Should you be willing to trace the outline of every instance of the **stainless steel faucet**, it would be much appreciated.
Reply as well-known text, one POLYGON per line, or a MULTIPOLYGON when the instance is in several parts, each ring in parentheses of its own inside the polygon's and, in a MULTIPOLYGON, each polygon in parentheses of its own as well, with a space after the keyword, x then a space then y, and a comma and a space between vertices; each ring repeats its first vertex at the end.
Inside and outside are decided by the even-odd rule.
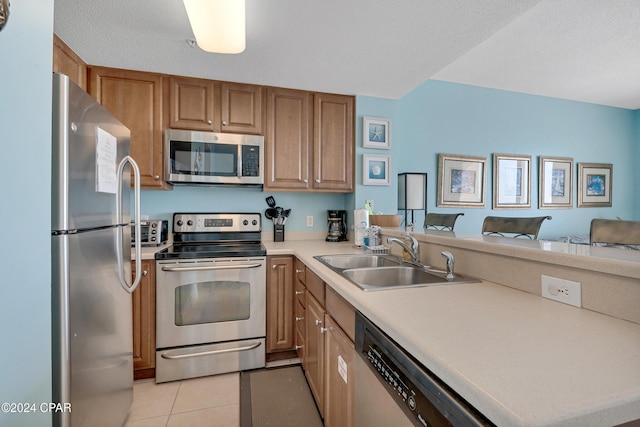
POLYGON ((405 236, 406 237, 411 240, 411 248, 404 240, 393 237, 387 237, 387 243, 391 244, 393 242, 397 243, 401 246, 408 252, 412 259, 412 262, 416 264, 420 264, 420 259, 419 244, 417 240, 412 236, 407 233, 405 236))
POLYGON ((446 267, 447 271, 446 280, 450 281, 454 280, 454 276, 453 272, 455 259, 452 253, 451 253, 447 251, 442 251, 441 255, 446 258, 446 267))

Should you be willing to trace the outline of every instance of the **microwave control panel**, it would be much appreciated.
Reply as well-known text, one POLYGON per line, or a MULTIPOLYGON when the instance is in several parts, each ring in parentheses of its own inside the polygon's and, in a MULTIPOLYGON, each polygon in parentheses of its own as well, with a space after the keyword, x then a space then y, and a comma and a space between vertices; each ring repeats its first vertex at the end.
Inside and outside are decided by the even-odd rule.
POLYGON ((242 176, 252 176, 256 177, 260 176, 260 147, 251 145, 242 145, 242 176))

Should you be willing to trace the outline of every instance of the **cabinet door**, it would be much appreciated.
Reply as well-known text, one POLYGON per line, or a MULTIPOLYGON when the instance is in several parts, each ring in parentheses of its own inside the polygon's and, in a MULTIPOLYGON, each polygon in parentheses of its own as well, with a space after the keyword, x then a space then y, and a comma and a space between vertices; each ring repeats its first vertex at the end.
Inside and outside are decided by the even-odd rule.
POLYGON ((179 77, 169 77, 169 127, 173 128, 206 131, 214 131, 214 82, 209 80, 198 79, 179 77))
POLYGON ((99 67, 91 67, 89 71, 89 91, 92 96, 126 126, 131 130, 131 141, 130 152, 140 169, 142 186, 146 188, 170 188, 164 181, 163 169, 162 106, 162 78, 159 74, 99 67))
POLYGON ((87 66, 81 58, 56 35, 54 33, 53 52, 53 71, 69 76, 72 81, 86 91, 87 89, 87 66))
POLYGON ((325 427, 349 427, 354 425, 354 417, 355 379, 353 362, 356 355, 354 345, 328 314, 325 317, 326 336, 325 347, 325 400, 324 423, 325 427))
MULTIPOLYGON (((155 268, 155 261, 143 260, 141 265, 143 271, 143 275, 139 285, 132 295, 133 325, 133 353, 134 379, 151 378, 155 376, 155 315, 156 311, 155 268)), ((132 262, 132 269, 135 275, 135 262, 132 262)))
POLYGON ((268 88, 267 93, 267 131, 265 137, 265 179, 264 186, 265 190, 273 189, 278 190, 304 190, 309 188, 309 163, 311 135, 310 117, 311 103, 311 96, 308 92, 295 90, 276 88, 268 88))
POLYGON ((294 291, 293 258, 289 256, 282 257, 268 257, 267 263, 268 267, 267 284, 267 335, 266 339, 267 343, 267 353, 278 351, 291 350, 295 348, 294 300, 294 291))
POLYGON ((221 84, 221 126, 220 128, 222 132, 231 132, 257 134, 263 134, 263 88, 260 86, 244 84, 228 83, 226 82, 221 84))
POLYGON ((320 413, 323 417, 324 411, 324 347, 325 343, 324 336, 325 329, 324 324, 324 309, 316 299, 309 293, 307 296, 307 304, 305 312, 306 334, 305 343, 306 349, 305 353, 306 365, 306 369, 305 373, 311 390, 320 413))
POLYGON ((349 96, 316 93, 314 97, 314 124, 313 155, 313 188, 321 190, 344 191, 353 191, 354 121, 354 106, 353 97, 349 96))

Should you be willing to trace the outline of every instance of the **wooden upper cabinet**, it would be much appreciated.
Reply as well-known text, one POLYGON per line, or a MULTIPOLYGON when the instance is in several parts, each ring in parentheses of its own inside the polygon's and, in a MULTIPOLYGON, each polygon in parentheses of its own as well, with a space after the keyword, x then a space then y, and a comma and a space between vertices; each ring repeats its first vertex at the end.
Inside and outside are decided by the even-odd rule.
POLYGON ((267 114, 265 182, 264 186, 266 190, 289 191, 350 192, 354 187, 354 97, 350 96, 308 92, 288 89, 271 88, 267 89, 267 114))
POLYGON ((353 97, 340 95, 326 94, 314 94, 314 126, 313 185, 315 189, 353 191, 354 127, 354 106, 353 97))
POLYGON ((173 76, 168 78, 168 92, 169 94, 167 108, 169 112, 169 127, 173 128, 206 131, 216 131, 215 125, 216 117, 214 117, 214 82, 209 80, 197 79, 173 76))
POLYGON ((311 138, 311 94, 305 91, 277 88, 267 88, 267 126, 265 138, 265 177, 264 188, 280 190, 305 190, 309 188, 309 162, 311 138))
POLYGON ((81 87, 82 89, 87 90, 87 66, 85 62, 68 46, 56 35, 54 33, 53 44, 53 71, 69 76, 71 80, 81 87))
POLYGON ((221 132, 229 132, 255 134, 263 134, 263 87, 254 85, 223 82, 220 86, 221 102, 220 110, 221 114, 221 132))
POLYGON ((164 182, 163 167, 163 137, 162 114, 162 76, 158 74, 102 67, 89 67, 89 93, 127 127, 131 130, 131 140, 130 153, 139 166, 141 175, 141 185, 145 188, 171 188, 164 182))

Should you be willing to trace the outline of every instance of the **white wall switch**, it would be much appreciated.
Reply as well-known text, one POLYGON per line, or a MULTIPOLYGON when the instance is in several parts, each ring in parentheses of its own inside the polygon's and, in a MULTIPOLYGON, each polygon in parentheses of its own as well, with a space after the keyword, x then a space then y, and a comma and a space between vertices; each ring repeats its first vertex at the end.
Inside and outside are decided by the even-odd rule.
POLYGON ((541 277, 541 289, 543 297, 574 306, 581 307, 581 283, 543 275, 541 277))
POLYGON ((307 227, 313 227, 314 221, 314 217, 312 215, 308 215, 306 218, 306 223, 307 227))

